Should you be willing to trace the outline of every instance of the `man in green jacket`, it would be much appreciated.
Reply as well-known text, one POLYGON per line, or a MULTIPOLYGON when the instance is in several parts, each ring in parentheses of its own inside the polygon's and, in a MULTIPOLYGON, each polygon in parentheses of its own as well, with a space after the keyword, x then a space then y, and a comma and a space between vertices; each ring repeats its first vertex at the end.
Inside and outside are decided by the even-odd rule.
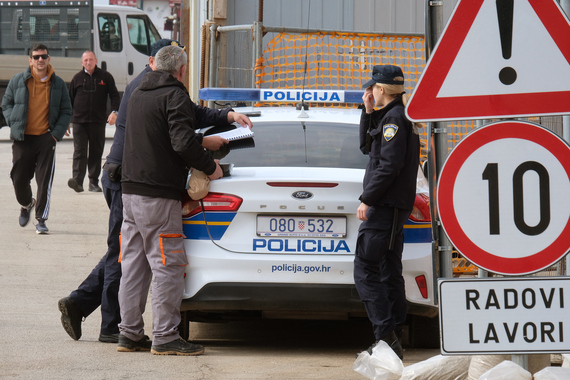
POLYGON ((10 173, 17 200, 22 207, 20 212, 19 221, 20 226, 24 227, 29 223, 31 212, 34 207, 37 221, 36 230, 37 234, 45 234, 49 232, 45 222, 48 218, 50 206, 50 197, 55 167, 55 147, 57 141, 61 141, 69 126, 72 114, 72 108, 67 88, 64 81, 55 74, 50 62, 49 50, 44 44, 36 44, 30 49, 29 67, 22 73, 16 75, 10 80, 2 101, 2 110, 7 123, 11 129, 10 137, 13 141, 13 165, 10 173), (35 174, 37 185, 37 201, 33 198, 31 181, 35 174))

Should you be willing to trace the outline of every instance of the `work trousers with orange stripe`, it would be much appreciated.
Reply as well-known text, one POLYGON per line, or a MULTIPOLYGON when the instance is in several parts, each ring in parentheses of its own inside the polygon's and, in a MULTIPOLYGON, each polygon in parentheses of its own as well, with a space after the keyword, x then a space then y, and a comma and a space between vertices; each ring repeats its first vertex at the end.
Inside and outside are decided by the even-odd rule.
POLYGON ((184 270, 188 262, 184 251, 182 226, 181 201, 123 193, 123 222, 121 230, 121 259, 122 276, 119 291, 119 301, 121 314, 120 333, 132 340, 140 340, 144 335, 144 324, 143 317, 149 289, 152 279, 153 342, 153 346, 163 344, 179 339, 178 326, 181 320, 180 309, 184 288, 184 270))

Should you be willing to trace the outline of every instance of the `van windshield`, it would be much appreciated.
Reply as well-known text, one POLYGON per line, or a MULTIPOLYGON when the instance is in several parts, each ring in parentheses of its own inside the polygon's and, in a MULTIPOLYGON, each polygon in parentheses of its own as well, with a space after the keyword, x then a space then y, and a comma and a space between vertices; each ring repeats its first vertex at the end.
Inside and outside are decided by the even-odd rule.
POLYGON ((127 15, 127 25, 129 33, 129 39, 132 46, 141 53, 150 56, 151 50, 151 46, 157 41, 162 38, 151 21, 146 15, 127 15))

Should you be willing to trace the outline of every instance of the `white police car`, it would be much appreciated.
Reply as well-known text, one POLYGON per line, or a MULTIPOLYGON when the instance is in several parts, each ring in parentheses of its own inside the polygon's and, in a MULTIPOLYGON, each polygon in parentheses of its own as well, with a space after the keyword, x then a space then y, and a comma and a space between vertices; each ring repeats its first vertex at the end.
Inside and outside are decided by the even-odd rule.
MULTIPOLYGON (((294 105, 289 107, 234 107, 235 111, 251 115, 255 137, 230 143, 231 149, 221 161, 231 167, 231 175, 210 183, 210 192, 203 200, 203 204, 189 200, 183 204, 185 245, 189 263, 186 270, 181 331, 184 337, 189 321, 208 321, 235 317, 296 318, 303 317, 342 318, 367 316, 353 283, 353 258, 360 221, 356 217, 364 172, 369 157, 359 151, 359 125, 361 109, 316 108, 297 110, 294 105)), ((405 227, 405 242, 403 261, 409 315, 433 317, 437 314, 433 290, 431 231, 427 182, 419 170, 418 191, 414 212, 405 227)), ((237 100, 324 101, 361 102, 362 91, 325 91, 225 89, 201 89, 201 99, 237 100)), ((425 330, 410 333, 425 337, 425 330)), ((215 127, 204 134, 220 132, 215 127)))

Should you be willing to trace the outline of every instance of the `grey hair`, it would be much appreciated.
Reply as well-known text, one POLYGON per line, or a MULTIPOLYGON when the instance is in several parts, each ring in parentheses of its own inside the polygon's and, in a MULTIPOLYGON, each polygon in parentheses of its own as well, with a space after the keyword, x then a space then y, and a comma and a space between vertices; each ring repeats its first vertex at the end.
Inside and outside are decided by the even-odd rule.
POLYGON ((155 59, 156 63, 157 70, 170 72, 174 77, 178 72, 182 66, 187 64, 187 56, 184 50, 180 47, 170 45, 172 46, 166 46, 160 49, 156 55, 155 59))

